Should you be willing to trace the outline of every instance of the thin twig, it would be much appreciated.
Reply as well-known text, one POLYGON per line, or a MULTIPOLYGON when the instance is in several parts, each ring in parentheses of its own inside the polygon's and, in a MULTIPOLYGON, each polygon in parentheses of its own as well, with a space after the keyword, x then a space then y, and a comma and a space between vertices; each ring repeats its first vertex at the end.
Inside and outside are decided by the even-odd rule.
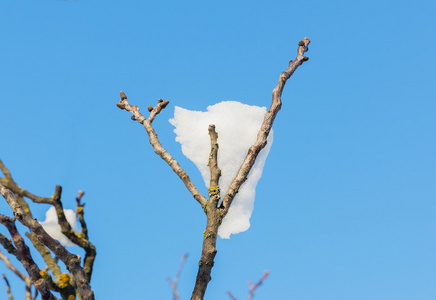
POLYGON ((8 295, 9 299, 10 300, 14 300, 13 295, 12 296, 10 285, 8 280, 5 274, 2 274, 3 277, 6 283, 7 287, 6 291, 8 295))
POLYGON ((76 215, 78 218, 81 225, 82 231, 82 236, 84 236, 87 240, 88 238, 88 234, 87 225, 84 218, 84 208, 85 204, 83 203, 82 205, 81 200, 82 198, 85 193, 84 191, 79 190, 78 195, 78 197, 76 197, 77 208, 76 209, 76 215))
MULTIPOLYGON (((248 300, 252 300, 254 296, 254 292, 263 282, 267 277, 269 273, 268 271, 265 271, 263 275, 255 285, 253 285, 249 280, 248 284, 250 288, 249 293, 248 300)), ((237 298, 229 291, 227 291, 227 295, 233 300, 237 300, 237 298)))
POLYGON ((263 275, 255 285, 254 285, 250 282, 248 282, 248 284, 250 287, 249 295, 248 300, 251 300, 254 296, 254 292, 263 282, 267 277, 269 274, 268 270, 267 272, 266 270, 263 275))
POLYGON ((183 267, 188 255, 186 254, 184 254, 181 261, 177 272, 176 275, 172 281, 170 277, 167 277, 167 279, 173 290, 173 300, 179 300, 180 298, 180 296, 177 287, 178 281, 180 277, 180 275, 183 269, 183 267))
POLYGON ((187 174, 175 159, 170 155, 168 151, 163 148, 153 127, 152 123, 156 116, 168 105, 169 101, 160 99, 154 108, 150 107, 149 106, 150 114, 148 119, 144 117, 137 106, 130 105, 125 94, 121 91, 120 93, 121 99, 117 104, 118 107, 127 111, 133 114, 132 119, 137 121, 143 125, 149 137, 150 143, 154 149, 155 153, 159 155, 173 170, 179 177, 196 200, 203 206, 206 204, 207 200, 198 190, 187 174))
POLYGON ((7 268, 8 268, 14 273, 21 279, 24 281, 26 281, 27 278, 28 280, 28 277, 18 270, 11 262, 8 258, 9 257, 5 256, 0 250, 0 258, 5 264, 7 268))
POLYGON ((256 142, 251 146, 245 159, 236 176, 228 190, 223 200, 224 211, 223 212, 224 216, 227 214, 231 204, 241 185, 245 182, 250 171, 254 164, 259 153, 265 146, 267 142, 267 138, 272 127, 275 118, 281 107, 281 96, 286 82, 295 71, 303 62, 308 60, 308 57, 303 56, 308 50, 308 46, 310 41, 307 37, 299 42, 298 53, 295 62, 291 60, 286 71, 282 72, 277 85, 274 89, 272 95, 272 100, 271 105, 268 111, 265 115, 260 131, 258 133, 256 142))
MULTIPOLYGON (((27 300, 31 300, 31 292, 30 292, 32 284, 31 279, 18 270, 10 261, 7 256, 5 256, 0 250, 0 259, 3 260, 7 267, 13 272, 22 280, 24 281, 26 287, 25 290, 25 299, 27 300)), ((19 256, 17 256, 18 260, 20 260, 19 256)))

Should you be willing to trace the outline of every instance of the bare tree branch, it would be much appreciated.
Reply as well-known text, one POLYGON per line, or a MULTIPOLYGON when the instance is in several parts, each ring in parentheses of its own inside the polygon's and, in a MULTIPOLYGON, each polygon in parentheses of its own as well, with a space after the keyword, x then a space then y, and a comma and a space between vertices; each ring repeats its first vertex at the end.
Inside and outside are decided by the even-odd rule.
POLYGON ((0 243, 8 252, 9 253, 15 256, 19 255, 17 250, 14 246, 11 240, 7 238, 7 237, 0 233, 0 243))
POLYGON ((224 211, 223 214, 226 215, 234 198, 242 184, 246 181, 248 175, 259 153, 265 146, 267 142, 267 138, 272 127, 275 118, 281 107, 281 96, 286 82, 295 71, 303 62, 308 60, 308 57, 303 56, 308 50, 308 46, 310 42, 309 38, 305 38, 299 42, 298 53, 295 62, 291 60, 287 69, 287 70, 281 73, 278 83, 272 93, 272 102, 270 107, 264 118, 261 128, 258 134, 257 139, 254 145, 250 147, 249 151, 237 175, 233 181, 223 200, 224 211))
POLYGON ((15 273, 18 277, 24 281, 25 281, 29 278, 28 277, 18 270, 10 261, 7 256, 5 256, 0 250, 0 258, 11 271, 15 273))
MULTIPOLYGON (((58 219, 58 222, 61 227, 61 231, 70 241, 84 249, 85 251, 84 267, 83 267, 87 281, 90 283, 93 269, 93 265, 95 260, 96 254, 96 249, 94 245, 87 240, 87 233, 86 224, 85 222, 86 237, 82 234, 77 234, 72 228, 65 216, 62 202, 61 201, 61 197, 62 187, 58 185, 54 194, 51 199, 52 199, 51 204, 55 207, 58 219)), ((84 223, 83 215, 82 213, 82 220, 84 223)), ((83 205, 81 209, 83 211, 83 205)))
POLYGON ((8 279, 7 279, 5 274, 2 274, 3 277, 5 281, 7 286, 7 290, 6 291, 8 295, 9 299, 10 300, 14 300, 13 296, 11 292, 10 285, 8 279))
POLYGON ((255 285, 254 285, 250 282, 248 282, 249 287, 250 285, 250 290, 248 300, 252 300, 252 299, 254 296, 254 292, 263 282, 267 277, 269 274, 268 270, 267 272, 266 270, 263 275, 255 285))
POLYGON ((78 195, 78 196, 76 199, 77 206, 76 211, 76 216, 78 216, 80 224, 81 224, 82 231, 81 234, 84 238, 88 239, 88 234, 87 225, 84 219, 84 209, 85 203, 81 204, 81 199, 85 193, 84 192, 84 191, 79 190, 78 195))
POLYGON ((38 251, 44 260, 47 265, 47 266, 56 278, 58 278, 62 273, 56 259, 52 256, 50 251, 48 250, 46 246, 39 241, 35 234, 31 233, 25 233, 25 234, 31 241, 36 250, 38 251))
MULTIPOLYGON (((29 228, 31 232, 35 234, 39 240, 53 252, 67 267, 73 276, 77 285, 78 291, 82 298, 82 300, 94 300, 94 294, 90 287, 85 275, 84 269, 80 266, 80 260, 76 255, 72 254, 56 240, 49 236, 38 222, 25 213, 22 208, 12 194, 4 185, 0 183, 0 193, 6 200, 12 209, 17 220, 21 222, 25 226, 29 228)), ((38 288, 32 276, 30 276, 36 288, 38 288)), ((44 298, 46 297, 40 289, 38 289, 44 298)), ((11 234, 13 238, 13 240, 15 235, 11 234)))
POLYGON ((30 278, 26 276, 16 268, 4 254, 0 251, 0 259, 3 260, 7 267, 13 272, 21 279, 25 282, 25 287, 26 285, 25 292, 25 299, 27 300, 31 300, 31 289, 32 283, 30 278))
POLYGON ((178 281, 180 277, 180 275, 183 269, 183 267, 188 255, 186 254, 184 254, 181 261, 177 272, 176 275, 172 281, 170 277, 167 278, 167 279, 173 290, 173 300, 180 300, 180 296, 177 287, 178 281))
MULTIPOLYGON (((13 179, 11 175, 9 170, 5 167, 2 161, 0 159, 0 169, 3 173, 5 176, 5 178, 0 178, 0 183, 2 183, 5 187, 13 192, 16 196, 19 195, 22 197, 26 197, 37 203, 51 203, 50 198, 40 197, 33 194, 25 190, 18 186, 18 185, 13 179)), ((26 213, 30 213, 30 211, 27 205, 28 204, 24 205, 20 201, 20 205, 22 205, 24 210, 26 213)))
MULTIPOLYGON (((34 285, 39 291, 41 294, 43 299, 53 300, 58 299, 51 293, 47 284, 40 274, 40 269, 36 264, 31 256, 29 249, 25 243, 23 239, 19 233, 15 225, 15 219, 0 214, 0 223, 4 225, 7 228, 11 235, 14 243, 20 255, 20 260, 22 264, 28 273, 31 280, 34 285)), ((0 183, 0 191, 3 186, 0 183)))
MULTIPOLYGON (((208 284, 211 278, 210 276, 212 268, 214 264, 214 258, 217 252, 216 247, 216 242, 218 230, 222 220, 226 215, 234 198, 240 187, 245 181, 259 153, 265 146, 274 120, 281 106, 281 95, 286 82, 294 72, 303 62, 309 59, 303 55, 308 49, 309 39, 305 38, 304 40, 299 42, 298 52, 296 60, 289 63, 288 69, 281 74, 277 85, 273 92, 271 107, 265 115, 263 123, 257 137, 255 144, 250 148, 246 157, 237 175, 233 181, 223 200, 222 207, 217 209, 217 205, 220 198, 219 189, 212 190, 212 175, 211 178, 211 188, 208 190, 209 194, 209 200, 207 204, 203 206, 207 216, 207 223, 204 237, 202 255, 199 264, 199 268, 193 293, 192 292, 191 300, 203 299, 208 284)), ((214 146, 213 137, 211 136, 212 145, 211 156, 213 158, 214 146)), ((213 180, 218 181, 219 176, 213 180)), ((213 174, 211 168, 211 175, 213 174)))
POLYGON ((219 146, 217 141, 218 139, 218 134, 215 129, 215 125, 209 125, 208 131, 209 131, 210 138, 211 142, 211 151, 210 153, 208 165, 210 169, 211 178, 210 179, 210 189, 215 187, 219 189, 219 179, 221 175, 221 171, 218 166, 217 158, 218 154, 218 150, 219 146))
MULTIPOLYGON (((268 270, 267 272, 266 270, 263 275, 255 285, 253 285, 249 280, 248 284, 250 288, 249 293, 248 300, 252 300, 254 296, 254 292, 263 282, 267 277, 269 274, 268 270)), ((228 296, 233 300, 237 300, 237 298, 229 291, 227 291, 228 296)))
POLYGON ((220 197, 219 180, 221 172, 217 165, 218 137, 214 125, 209 125, 209 132, 211 140, 211 152, 208 165, 211 171, 211 179, 208 191, 209 200, 201 195, 186 173, 172 156, 162 147, 152 126, 153 119, 167 106, 168 101, 159 100, 156 107, 148 107, 150 114, 148 119, 141 114, 137 106, 130 105, 124 92, 120 92, 121 99, 117 106, 121 109, 126 110, 133 114, 132 119, 137 121, 143 125, 149 136, 150 143, 153 147, 155 152, 170 165, 174 172, 181 178, 185 185, 197 201, 202 205, 203 209, 207 216, 206 230, 204 232, 203 247, 194 289, 190 300, 203 300, 208 283, 211 279, 210 275, 214 264, 214 259, 217 253, 216 244, 218 230, 221 224, 222 220, 227 214, 234 198, 241 186, 246 180, 249 173, 255 162, 259 153, 266 145, 268 136, 276 116, 281 107, 281 97, 285 83, 295 71, 303 62, 308 60, 308 57, 303 56, 308 50, 308 46, 310 42, 309 38, 304 38, 299 44, 297 56, 295 61, 290 61, 287 70, 281 73, 278 84, 273 91, 271 105, 268 111, 265 115, 261 128, 258 133, 256 142, 251 146, 243 163, 227 192, 223 200, 221 207, 217 207, 220 197))
POLYGON ((206 204, 207 200, 198 190, 193 183, 187 174, 175 159, 163 148, 153 127, 152 128, 152 123, 156 116, 168 105, 169 101, 159 100, 155 108, 149 107, 150 114, 147 120, 140 112, 138 107, 130 105, 125 94, 121 91, 120 93, 121 99, 117 106, 121 109, 123 109, 133 114, 132 119, 137 121, 143 125, 149 137, 150 143, 154 149, 155 153, 159 155, 172 169, 179 177, 196 200, 203 206, 206 204))
POLYGON ((237 298, 229 291, 227 291, 228 296, 233 300, 237 300, 237 298))

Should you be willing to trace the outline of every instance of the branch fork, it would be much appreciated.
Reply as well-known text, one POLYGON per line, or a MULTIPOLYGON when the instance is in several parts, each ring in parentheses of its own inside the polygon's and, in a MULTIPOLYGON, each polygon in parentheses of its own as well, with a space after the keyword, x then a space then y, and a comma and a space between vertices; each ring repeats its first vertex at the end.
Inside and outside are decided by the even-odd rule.
MULTIPOLYGON (((221 206, 217 207, 220 197, 219 180, 221 175, 221 171, 218 166, 217 155, 219 146, 217 141, 218 135, 213 124, 208 127, 211 143, 211 150, 208 163, 211 172, 210 185, 208 189, 209 200, 201 194, 178 163, 162 146, 159 141, 152 125, 154 119, 169 102, 160 99, 155 107, 148 106, 150 114, 146 119, 140 112, 138 107, 130 105, 124 92, 120 92, 121 99, 117 106, 121 109, 128 111, 133 115, 131 119, 137 121, 143 125, 149 137, 149 140, 154 150, 173 170, 180 178, 196 200, 202 207, 207 216, 207 224, 204 232, 203 247, 194 289, 190 300, 199 300, 203 299, 208 284, 211 279, 210 274, 214 263, 214 259, 217 252, 216 247, 217 233, 223 219, 227 214, 235 196, 246 179, 256 160, 259 153, 265 146, 274 121, 282 105, 281 98, 284 86, 287 81, 292 75, 298 67, 308 60, 308 57, 303 55, 308 51, 310 40, 306 37, 298 43, 297 56, 295 60, 289 62, 288 68, 280 74, 277 86, 273 89, 271 106, 265 115, 255 143, 251 146, 245 159, 236 176, 228 190, 224 196, 221 206)), ((254 291, 266 277, 267 273, 262 277, 258 284, 251 287, 254 291)))

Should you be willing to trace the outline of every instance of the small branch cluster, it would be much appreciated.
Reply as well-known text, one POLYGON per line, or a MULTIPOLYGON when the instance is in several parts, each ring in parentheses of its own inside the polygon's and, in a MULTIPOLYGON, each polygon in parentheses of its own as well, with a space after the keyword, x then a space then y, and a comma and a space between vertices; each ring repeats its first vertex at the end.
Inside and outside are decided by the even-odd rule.
MULTIPOLYGON (((266 270, 263 275, 256 284, 253 285, 250 281, 246 284, 248 284, 250 288, 249 293, 248 300, 252 300, 253 299, 255 290, 260 286, 267 277, 269 274, 268 270, 267 272, 266 270)), ((229 297, 233 300, 237 300, 237 299, 229 290, 227 293, 229 297)))
POLYGON ((199 262, 199 268, 193 293, 190 300, 196 300, 203 299, 208 284, 211 279, 210 274, 214 263, 214 259, 217 252, 216 247, 217 234, 223 218, 227 215, 233 200, 242 185, 245 181, 256 160, 259 153, 266 145, 268 136, 276 116, 282 106, 281 97, 285 83, 300 65, 309 59, 304 55, 308 50, 308 46, 310 42, 309 38, 305 38, 298 43, 297 57, 294 61, 290 61, 287 69, 281 73, 277 86, 273 89, 271 106, 265 116, 261 128, 258 133, 256 142, 251 146, 245 159, 230 187, 225 194, 221 206, 217 208, 220 198, 219 180, 221 173, 217 163, 218 141, 217 143, 218 135, 213 124, 209 125, 209 133, 211 141, 211 150, 208 163, 211 173, 210 186, 208 190, 209 199, 202 195, 191 181, 189 177, 179 164, 162 146, 152 125, 155 118, 170 102, 160 99, 155 107, 148 106, 149 115, 148 118, 142 115, 137 106, 132 106, 127 100, 125 93, 120 91, 121 100, 116 105, 121 109, 128 111, 132 114, 131 119, 136 121, 143 125, 149 137, 149 140, 154 150, 172 169, 179 177, 193 196, 202 207, 207 217, 207 224, 204 233, 203 246, 201 258, 199 262))
POLYGON ((5 177, 0 179, 0 193, 14 212, 14 219, 0 214, 0 223, 6 227, 12 237, 12 241, 0 234, 0 243, 6 251, 16 257, 26 270, 29 276, 20 273, 2 253, 0 257, 10 269, 26 283, 26 299, 31 299, 29 286, 34 285, 44 299, 57 299, 52 292, 59 292, 63 299, 76 299, 76 294, 83 300, 94 299, 94 294, 89 285, 96 253, 95 245, 90 244, 83 210, 84 204, 81 204, 81 199, 84 193, 79 190, 79 195, 76 199, 77 205, 76 214, 82 226, 82 234, 75 233, 65 216, 61 199, 62 190, 61 186, 56 186, 55 192, 51 198, 37 196, 21 188, 13 179, 9 171, 0 160, 0 169, 5 177), (33 216, 25 197, 36 203, 42 203, 54 205, 62 233, 72 242, 85 250, 86 255, 82 266, 78 256, 69 252, 64 246, 50 236, 33 216), (27 245, 15 226, 16 219, 31 231, 26 234, 47 265, 42 271, 34 261, 27 245), (65 264, 69 273, 62 273, 59 264, 59 260, 65 264), (49 275, 48 271, 52 272, 54 279, 49 275), (52 256, 51 252, 56 256, 52 256))

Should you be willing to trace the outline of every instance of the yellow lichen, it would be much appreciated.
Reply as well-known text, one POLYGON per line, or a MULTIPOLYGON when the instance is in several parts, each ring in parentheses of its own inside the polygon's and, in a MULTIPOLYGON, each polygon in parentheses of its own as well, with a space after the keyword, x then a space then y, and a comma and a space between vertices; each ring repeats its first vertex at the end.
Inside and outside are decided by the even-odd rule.
POLYGON ((43 270, 39 270, 41 271, 39 272, 41 276, 45 279, 47 279, 51 276, 46 272, 48 271, 43 270))
POLYGON ((59 278, 59 286, 60 288, 64 288, 67 287, 70 281, 70 277, 69 274, 65 273, 62 273, 59 278))

